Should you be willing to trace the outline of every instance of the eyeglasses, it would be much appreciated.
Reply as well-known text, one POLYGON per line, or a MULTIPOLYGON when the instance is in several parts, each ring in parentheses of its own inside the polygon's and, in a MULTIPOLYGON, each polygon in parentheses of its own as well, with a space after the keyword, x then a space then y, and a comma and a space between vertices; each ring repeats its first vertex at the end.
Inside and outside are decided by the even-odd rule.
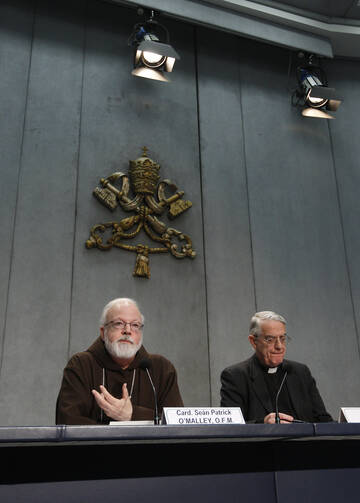
POLYGON ((276 342, 281 344, 282 345, 286 345, 289 341, 290 339, 288 335, 278 336, 279 337, 274 336, 266 335, 264 336, 262 336, 262 338, 267 345, 274 345, 276 342))
POLYGON ((104 327, 108 327, 112 330, 123 330, 128 324, 130 327, 131 331, 132 331, 136 332, 141 331, 144 325, 139 322, 126 322, 122 320, 118 320, 116 321, 111 321, 105 324, 104 327))

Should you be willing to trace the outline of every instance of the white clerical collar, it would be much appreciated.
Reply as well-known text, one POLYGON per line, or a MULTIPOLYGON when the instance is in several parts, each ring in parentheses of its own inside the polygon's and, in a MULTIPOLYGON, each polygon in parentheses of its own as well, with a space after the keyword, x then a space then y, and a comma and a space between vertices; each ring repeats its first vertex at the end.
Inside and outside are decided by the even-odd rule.
POLYGON ((276 373, 278 369, 278 367, 274 367, 272 368, 268 368, 267 372, 270 374, 276 373))

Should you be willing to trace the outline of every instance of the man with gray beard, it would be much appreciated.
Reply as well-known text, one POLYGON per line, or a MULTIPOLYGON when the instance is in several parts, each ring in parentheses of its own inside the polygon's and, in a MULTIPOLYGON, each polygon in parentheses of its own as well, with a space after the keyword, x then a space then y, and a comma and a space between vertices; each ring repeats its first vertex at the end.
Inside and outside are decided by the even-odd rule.
POLYGON ((86 351, 75 354, 68 363, 65 369, 56 407, 56 424, 107 424, 111 421, 153 420, 156 412, 160 415, 163 407, 178 407, 183 405, 177 382, 176 372, 171 362, 162 356, 148 353, 142 344, 144 319, 135 300, 124 298, 119 298, 111 301, 104 307, 100 321, 100 336, 86 351), (152 383, 155 387, 157 398, 156 407, 152 383))

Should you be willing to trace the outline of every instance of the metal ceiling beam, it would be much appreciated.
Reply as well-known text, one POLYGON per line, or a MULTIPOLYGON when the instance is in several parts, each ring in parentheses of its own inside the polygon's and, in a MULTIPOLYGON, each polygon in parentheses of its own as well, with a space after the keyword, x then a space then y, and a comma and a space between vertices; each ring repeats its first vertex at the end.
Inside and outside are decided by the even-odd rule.
POLYGON ((264 20, 286 26, 290 29, 295 29, 303 32, 307 32, 321 37, 330 42, 334 55, 355 58, 360 58, 360 25, 359 20, 346 18, 336 18, 317 15, 305 10, 301 13, 301 9, 297 9, 297 14, 291 10, 286 10, 286 5, 281 9, 247 0, 206 0, 206 2, 217 6, 221 8, 226 8, 241 13, 260 17, 264 20))
MULTIPOLYGON (((302 50, 308 52, 313 52, 321 56, 332 58, 333 54, 332 44, 329 38, 321 33, 316 33, 309 30, 299 29, 300 26, 304 27, 305 23, 298 23, 299 27, 285 23, 285 15, 276 17, 269 7, 245 0, 196 1, 192 0, 142 0, 138 1, 132 0, 110 0, 111 2, 135 7, 142 7, 159 11, 169 16, 195 24, 232 33, 237 35, 296 50, 302 50)), ((295 16, 287 12, 288 17, 295 16)))

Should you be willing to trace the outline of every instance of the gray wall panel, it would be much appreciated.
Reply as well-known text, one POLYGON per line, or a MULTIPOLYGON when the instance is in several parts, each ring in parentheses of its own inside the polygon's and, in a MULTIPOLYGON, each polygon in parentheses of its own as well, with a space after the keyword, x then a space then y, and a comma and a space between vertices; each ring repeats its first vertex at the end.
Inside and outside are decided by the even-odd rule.
POLYGON ((62 362, 62 355, 66 352, 69 315, 74 219, 74 203, 77 161, 80 94, 81 96, 83 29, 81 23, 72 23, 77 14, 73 7, 60 13, 46 2, 38 2, 32 54, 18 199, 13 262, 9 298, 7 328, 5 336, 4 353, 0 387, 0 424, 37 424, 54 422, 55 393, 58 383, 58 369, 62 362))
MULTIPOLYGON (((144 341, 145 346, 149 351, 162 353, 176 365, 185 402, 189 404, 208 403, 209 390, 202 243, 201 197, 197 129, 197 110, 192 27, 181 29, 166 23, 172 34, 172 41, 182 58, 175 66, 171 85, 133 77, 130 73, 131 67, 132 51, 127 45, 127 39, 134 24, 139 21, 133 11, 120 10, 116 7, 93 4, 94 10, 89 10, 84 76, 77 225, 71 334, 69 354, 86 349, 98 334, 98 318, 104 304, 115 297, 123 296, 137 298, 147 320, 144 341), (169 178, 185 191, 185 198, 193 201, 193 208, 176 220, 170 222, 165 213, 159 218, 164 222, 190 235, 198 255, 194 260, 187 258, 178 260, 167 254, 150 256, 151 280, 133 277, 136 254, 114 248, 106 253, 96 249, 86 250, 84 245, 91 227, 96 223, 117 220, 132 215, 119 209, 112 213, 99 204, 91 193, 101 178, 117 171, 128 172, 129 160, 141 156, 144 144, 149 148, 149 156, 161 164, 160 178, 169 178), (190 345, 206 356, 200 359, 197 352, 189 352, 190 345)), ((145 242, 142 232, 131 244, 145 242)))
POLYGON ((250 215, 253 244, 256 290, 258 309, 275 309, 289 319, 289 333, 294 338, 288 353, 291 358, 306 362, 312 369, 332 413, 337 414, 340 396, 345 402, 360 398, 358 390, 359 371, 357 346, 345 256, 330 140, 326 121, 307 120, 289 105, 289 94, 284 92, 288 58, 285 52, 264 47, 254 48, 244 43, 243 74, 247 76, 242 85, 243 109, 249 188, 250 215), (344 390, 343 367, 348 367, 347 385, 344 390), (345 330, 348 335, 347 345, 340 344, 345 330))
POLYGON ((358 158, 357 123, 359 105, 353 103, 360 75, 358 62, 328 61, 328 73, 346 97, 332 124, 303 118, 291 107, 288 77, 288 55, 285 50, 204 29, 195 30, 188 24, 166 20, 172 43, 180 54, 169 85, 133 77, 130 73, 132 52, 126 43, 134 23, 141 21, 135 11, 97 0, 37 2, 32 42, 33 3, 20 0, 2 7, 0 23, 0 128, 4 171, 0 213, 4 238, 0 253, 0 320, 5 329, 0 380, 0 424, 53 424, 55 402, 63 368, 70 355, 89 346, 97 335, 99 313, 106 302, 117 296, 136 297, 146 317, 145 346, 152 352, 162 353, 175 363, 186 405, 219 405, 219 375, 223 368, 252 354, 247 339, 249 318, 256 309, 275 309, 287 316, 293 341, 289 347, 288 357, 308 363, 334 416, 340 405, 356 405, 360 399, 357 385, 360 369, 355 314, 358 318, 359 286, 357 215, 358 158), (160 177, 172 179, 194 206, 174 222, 161 215, 162 220, 191 236, 197 258, 178 260, 168 255, 150 256, 151 280, 132 277, 136 254, 116 249, 106 252, 84 248, 92 225, 129 216, 121 208, 112 214, 91 195, 101 176, 128 169, 128 160, 137 158, 146 144, 150 156, 161 165, 160 177))
MULTIPOLYGON (((343 96, 344 100, 336 114, 336 120, 329 122, 330 131, 334 156, 334 165, 336 177, 338 184, 340 206, 344 235, 344 242, 353 301, 354 313, 357 329, 357 336, 359 339, 360 316, 360 267, 359 263, 360 245, 359 225, 360 213, 359 187, 360 183, 360 168, 359 164, 360 146, 360 138, 357 124, 359 120, 360 106, 358 99, 358 93, 360 82, 360 62, 346 61, 336 61, 332 65, 328 65, 327 72, 330 85, 335 87, 338 92, 343 96)), ((342 337, 348 337, 345 331, 342 337)))
POLYGON ((240 82, 242 77, 238 57, 242 45, 238 37, 218 35, 200 29, 198 38, 199 109, 201 141, 202 181, 204 205, 204 224, 207 292, 212 398, 212 405, 219 405, 220 373, 224 367, 244 358, 250 353, 248 342, 245 337, 249 318, 255 309, 248 208, 240 82))
MULTIPOLYGON (((3 333, 5 326, 5 319, 8 296, 8 288, 12 254, 13 237, 20 161, 27 88, 28 72, 31 50, 33 18, 33 7, 30 1, 27 8, 23 10, 19 8, 18 2, 13 2, 13 6, 3 5, 0 9, 0 72, 2 76, 0 80, 0 116, 4 118, 0 123, 1 172, 2 176, 0 187, 0 226, 2 230, 2 242, 0 248, 0 297, 0 342, 3 342, 3 333)), ((0 362, 2 353, 2 344, 0 344, 0 362)))

